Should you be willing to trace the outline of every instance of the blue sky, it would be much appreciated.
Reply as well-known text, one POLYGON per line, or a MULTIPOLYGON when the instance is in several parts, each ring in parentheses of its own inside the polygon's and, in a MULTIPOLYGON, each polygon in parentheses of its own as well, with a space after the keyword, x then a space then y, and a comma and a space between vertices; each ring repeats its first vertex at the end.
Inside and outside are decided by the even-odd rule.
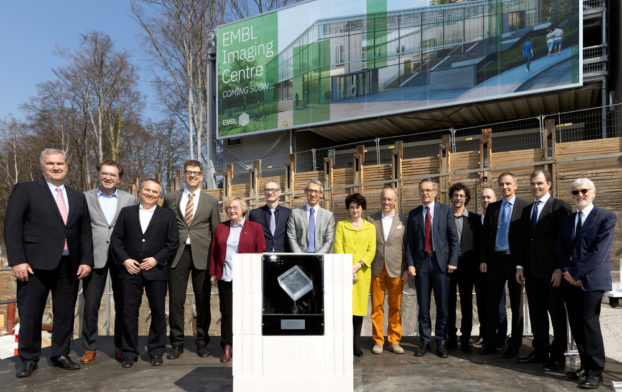
POLYGON ((24 116, 19 107, 37 93, 36 87, 37 83, 55 79, 52 69, 66 64, 64 60, 54 55, 56 46, 74 49, 78 47, 81 34, 93 30, 107 33, 114 42, 116 50, 125 49, 131 53, 133 63, 137 66, 140 77, 139 89, 146 100, 144 115, 155 120, 163 118, 156 98, 149 82, 153 77, 149 60, 140 47, 139 43, 142 32, 138 24, 133 18, 128 0, 0 0, 0 120, 12 115, 20 120, 24 116))

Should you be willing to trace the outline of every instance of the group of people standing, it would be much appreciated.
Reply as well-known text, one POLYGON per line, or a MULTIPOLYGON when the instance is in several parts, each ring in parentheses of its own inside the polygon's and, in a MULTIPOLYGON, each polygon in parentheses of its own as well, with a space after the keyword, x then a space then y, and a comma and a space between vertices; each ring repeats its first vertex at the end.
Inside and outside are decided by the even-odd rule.
POLYGON ((313 179, 305 185, 306 204, 293 210, 280 205, 281 186, 273 180, 264 183, 265 206, 250 211, 242 198, 230 198, 223 202, 228 220, 220 223, 217 200, 201 191, 204 170, 198 160, 184 162, 185 189, 165 194, 162 208, 157 204, 163 187, 154 179, 143 181, 139 200, 117 188, 124 169, 111 159, 98 165, 99 187, 82 194, 64 185, 67 167, 64 152, 47 148, 40 155, 43 180, 16 184, 9 200, 5 223, 5 238, 9 263, 18 282, 18 305, 21 321, 17 377, 29 377, 36 368, 41 352, 41 321, 48 295, 51 290, 54 312, 51 364, 70 371, 81 367, 68 356, 79 283, 82 279, 85 304, 82 327, 83 363, 91 363, 96 358, 98 313, 106 279, 110 272, 115 303, 115 355, 125 369, 131 367, 138 359, 138 314, 144 289, 152 312, 147 346, 152 366, 160 366, 166 349, 165 297, 169 289, 170 361, 180 357, 184 349, 184 308, 188 281, 191 276, 196 306, 196 354, 201 357, 208 356, 211 286, 218 287, 221 317, 221 363, 232 359, 232 296, 233 256, 238 253, 286 252, 305 253, 352 253, 353 311, 353 354, 361 357, 360 335, 371 291, 372 353, 382 355, 385 339, 383 328, 385 295, 388 303, 387 349, 397 354, 405 354, 402 345, 401 299, 405 280, 414 278, 417 292, 419 344, 413 355, 421 357, 432 349, 431 293, 437 306, 434 333, 436 354, 444 359, 459 340, 462 352, 472 352, 472 289, 476 290, 482 354, 492 354, 505 343, 505 288, 507 283, 512 314, 512 330, 503 357, 517 357, 523 336, 522 289, 526 288, 533 334, 533 351, 518 363, 543 362, 545 371, 563 371, 566 344, 566 310, 581 359, 581 369, 566 373, 584 388, 596 388, 601 383, 605 357, 599 323, 600 305, 604 290, 611 290, 609 256, 616 220, 615 214, 594 206, 595 186, 588 178, 577 179, 570 188, 578 212, 572 213, 569 204, 550 195, 552 179, 546 170, 536 169, 529 179, 534 202, 516 198, 517 180, 511 173, 502 173, 497 182, 503 199, 497 202, 492 188, 483 189, 481 199, 485 212, 481 216, 466 210, 472 194, 464 183, 453 183, 449 191, 451 206, 437 202, 438 186, 430 177, 417 184, 422 204, 403 217, 397 209, 398 195, 394 188, 384 188, 380 195, 381 211, 366 216, 367 200, 360 193, 349 194, 344 201, 350 218, 336 223, 332 212, 320 207, 324 189, 321 182, 313 179), (458 337, 456 325, 457 292, 460 296, 462 318, 458 337), (555 338, 550 343, 548 318, 550 314, 555 338))

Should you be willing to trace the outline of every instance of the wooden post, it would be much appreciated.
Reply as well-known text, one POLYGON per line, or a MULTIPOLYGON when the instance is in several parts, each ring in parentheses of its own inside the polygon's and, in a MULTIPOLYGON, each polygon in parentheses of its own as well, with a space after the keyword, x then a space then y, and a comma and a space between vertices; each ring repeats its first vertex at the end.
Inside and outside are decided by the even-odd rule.
POLYGON ((352 182, 354 185, 351 189, 351 193, 357 192, 362 193, 364 187, 356 185, 363 183, 363 167, 365 152, 365 145, 357 145, 355 154, 353 156, 353 178, 352 182))
MULTIPOLYGON (((449 150, 450 142, 450 136, 450 134, 442 135, 442 140, 439 146, 439 174, 445 174, 449 173, 450 169, 450 154, 449 150)), ((437 196, 437 200, 442 203, 446 203, 448 199, 447 193, 449 186, 449 175, 444 175, 439 177, 438 181, 439 185, 439 193, 437 196)))
POLYGON ((479 175, 479 179, 483 187, 490 187, 491 177, 490 179, 491 174, 489 169, 492 165, 492 128, 486 128, 482 130, 482 136, 480 140, 480 150, 479 169, 480 167, 479 175))
POLYGON ((289 154, 289 161, 286 165, 285 168, 284 201, 284 205, 288 207, 288 208, 292 208, 293 203, 294 199, 294 183, 296 168, 296 154, 289 154))
POLYGON ((546 165, 546 170, 550 173, 552 180, 552 186, 550 192, 553 197, 558 197, 558 182, 557 167, 555 162, 556 136, 556 124, 554 118, 545 119, 544 140, 544 155, 546 160, 550 160, 554 161, 546 165))
POLYGON ((334 150, 330 149, 328 156, 324 158, 323 167, 324 165, 324 193, 323 208, 330 210, 332 210, 332 195, 334 163, 334 150))
POLYGON ((402 174, 403 148, 404 144, 402 140, 398 140, 393 147, 392 156, 392 180, 391 185, 396 191, 398 199, 398 203, 397 210, 402 212, 402 192, 403 184, 401 180, 402 174))
POLYGON ((255 160, 253 163, 253 167, 254 168, 250 169, 249 178, 250 185, 249 192, 249 209, 256 208, 259 202, 258 189, 259 179, 261 168, 261 160, 255 160))

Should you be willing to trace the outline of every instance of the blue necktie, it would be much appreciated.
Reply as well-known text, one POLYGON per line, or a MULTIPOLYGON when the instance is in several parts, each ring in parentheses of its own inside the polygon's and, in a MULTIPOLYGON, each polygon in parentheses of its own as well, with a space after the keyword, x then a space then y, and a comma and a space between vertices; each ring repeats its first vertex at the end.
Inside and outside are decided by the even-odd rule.
POLYGON ((312 253, 315 252, 315 214, 314 207, 310 209, 309 219, 308 240, 308 252, 312 253))
POLYGON ((509 250, 508 242, 509 222, 509 216, 510 206, 511 206, 509 202, 504 201, 502 207, 501 218, 499 222, 499 226, 497 232, 496 243, 498 250, 509 250))
POLYGON ((535 201, 534 204, 532 211, 531 220, 531 224, 532 234, 535 230, 535 227, 537 222, 538 212, 538 206, 540 202, 541 201, 535 201))

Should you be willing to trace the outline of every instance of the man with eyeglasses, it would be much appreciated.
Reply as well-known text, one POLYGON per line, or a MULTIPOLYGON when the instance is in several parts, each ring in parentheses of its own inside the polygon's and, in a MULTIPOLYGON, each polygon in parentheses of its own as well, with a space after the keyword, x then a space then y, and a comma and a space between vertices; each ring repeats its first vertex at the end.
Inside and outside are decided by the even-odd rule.
POLYGON ((259 223, 263 229, 266 245, 266 252, 289 252, 289 245, 286 241, 287 222, 291 214, 291 209, 279 205, 279 198, 281 194, 281 187, 276 181, 270 180, 264 184, 264 192, 266 203, 264 206, 251 210, 249 216, 249 220, 259 223))
POLYGON ((185 188, 167 193, 164 198, 163 207, 168 208, 175 212, 177 225, 179 233, 179 245, 171 266, 169 284, 169 309, 170 341, 173 351, 167 355, 167 359, 177 359, 183 353, 185 322, 185 304, 188 281, 191 274, 196 310, 196 334, 195 341, 198 357, 205 357, 209 355, 207 348, 209 341, 208 331, 211 320, 210 303, 211 286, 209 281, 208 264, 213 234, 220 221, 219 217, 217 199, 201 191, 203 180, 203 169, 201 163, 195 160, 189 160, 184 163, 184 176, 185 188))
POLYGON ((114 338, 115 348, 115 356, 117 360, 123 360, 122 337, 123 326, 121 289, 118 274, 118 268, 114 262, 110 249, 110 238, 120 211, 125 207, 137 204, 134 196, 117 188, 123 176, 123 169, 121 165, 113 160, 105 160, 97 166, 99 186, 95 189, 84 192, 89 211, 93 239, 94 261, 94 267, 90 275, 83 280, 84 309, 82 327, 82 342, 85 352, 81 358, 81 362, 86 364, 90 363, 95 359, 97 347, 98 325, 98 318, 101 301, 109 271, 110 275, 115 308, 114 338))
POLYGON ((307 184, 305 188, 306 200, 306 204, 298 208, 293 210, 287 224, 287 234, 290 250, 295 253, 318 253, 322 254, 330 252, 333 245, 335 233, 335 220, 332 212, 320 207, 319 203, 323 195, 323 185, 318 179, 312 179, 307 184))
POLYGON ((566 373, 569 378, 580 381, 579 386, 584 389, 596 389, 600 385, 605 364, 605 352, 599 319, 601 303, 604 292, 612 289, 612 283, 610 265, 610 252, 613 240, 617 217, 614 213, 597 207, 593 203, 596 193, 595 187, 592 181, 586 178, 579 178, 572 183, 570 188, 573 199, 576 205, 576 212, 563 219, 557 241, 557 258, 562 271, 562 295, 567 308, 569 325, 580 355, 581 367, 577 370, 566 373))

